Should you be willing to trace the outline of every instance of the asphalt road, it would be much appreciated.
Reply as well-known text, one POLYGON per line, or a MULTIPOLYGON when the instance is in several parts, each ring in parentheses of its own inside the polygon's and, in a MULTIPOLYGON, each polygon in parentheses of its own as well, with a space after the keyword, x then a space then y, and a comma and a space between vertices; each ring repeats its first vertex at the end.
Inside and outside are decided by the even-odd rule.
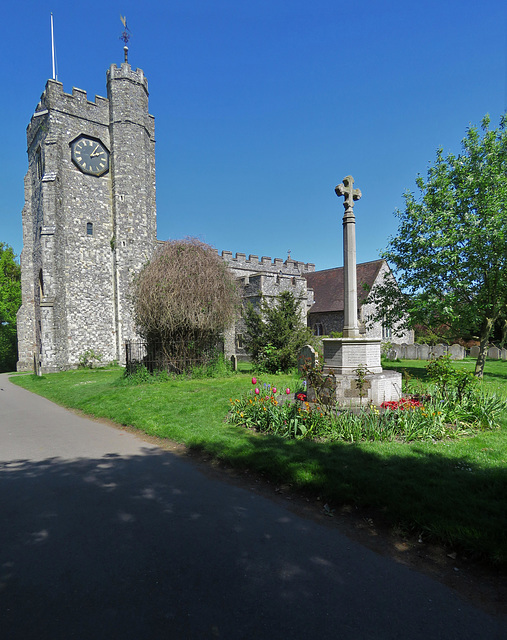
POLYGON ((445 586, 354 543, 333 529, 300 517, 260 495, 204 475, 192 463, 149 444, 134 435, 76 415, 9 383, 5 375, 0 376, 0 632, 1 640, 119 639, 249 639, 429 640, 507 639, 507 617, 493 617, 469 604, 445 586))

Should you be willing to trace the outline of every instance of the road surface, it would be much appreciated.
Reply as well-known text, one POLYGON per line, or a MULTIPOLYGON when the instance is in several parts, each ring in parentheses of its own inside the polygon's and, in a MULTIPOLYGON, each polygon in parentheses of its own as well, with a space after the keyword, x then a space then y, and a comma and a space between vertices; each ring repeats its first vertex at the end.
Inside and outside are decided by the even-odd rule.
POLYGON ((376 639, 428 640, 507 639, 507 617, 492 616, 468 603, 444 585, 357 544, 330 527, 299 516, 261 495, 205 475, 195 465, 130 433, 79 416, 11 384, 5 375, 0 376, 0 635, 3 640, 133 639, 322 640, 363 640, 376 639))

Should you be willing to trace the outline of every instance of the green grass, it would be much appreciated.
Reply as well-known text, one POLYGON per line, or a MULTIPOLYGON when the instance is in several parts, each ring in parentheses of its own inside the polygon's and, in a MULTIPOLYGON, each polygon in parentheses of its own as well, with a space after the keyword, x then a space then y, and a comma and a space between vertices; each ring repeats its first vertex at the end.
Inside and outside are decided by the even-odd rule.
MULTIPOLYGON (((350 504, 381 510, 384 518, 396 527, 448 545, 461 553, 507 566, 507 416, 503 417, 501 428, 458 440, 404 444, 399 442, 323 443, 303 440, 299 441, 261 435, 224 422, 232 398, 238 398, 251 389, 251 374, 241 373, 222 379, 176 380, 131 386, 120 385, 122 372, 117 370, 77 370, 38 377, 28 376, 11 378, 13 382, 68 407, 76 408, 95 416, 108 418, 122 425, 130 425, 145 432, 203 450, 233 466, 261 473, 267 478, 319 496, 333 507, 350 504)), ((487 361, 483 386, 507 398, 507 362, 487 361)), ((424 383, 424 361, 406 361, 402 363, 389 363, 384 367, 409 372, 412 386, 424 383)), ((279 387, 294 386, 295 380, 289 376, 263 376, 263 380, 279 387)), ((473 370, 474 361, 466 360, 457 365, 473 370)))

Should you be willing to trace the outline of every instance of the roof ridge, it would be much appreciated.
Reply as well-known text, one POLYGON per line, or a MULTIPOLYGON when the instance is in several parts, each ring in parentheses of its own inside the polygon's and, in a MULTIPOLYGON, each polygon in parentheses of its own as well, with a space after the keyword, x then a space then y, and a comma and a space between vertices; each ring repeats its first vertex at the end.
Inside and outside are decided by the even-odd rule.
MULTIPOLYGON (((386 261, 382 258, 377 258, 379 259, 358 263, 356 263, 356 268, 363 265, 371 264, 386 261)), ((326 269, 318 270, 317 270, 313 272, 314 274, 318 273, 322 273, 327 271, 331 271, 345 268, 342 266, 338 266, 340 267, 334 267, 326 269)))

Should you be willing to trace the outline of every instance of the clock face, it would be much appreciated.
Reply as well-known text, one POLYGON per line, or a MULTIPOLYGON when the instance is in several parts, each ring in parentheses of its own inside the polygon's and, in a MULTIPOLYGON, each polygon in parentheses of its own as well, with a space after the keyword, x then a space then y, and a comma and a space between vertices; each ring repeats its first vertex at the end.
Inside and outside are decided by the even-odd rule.
POLYGON ((71 143, 71 158, 75 165, 84 173, 96 176, 101 176, 109 170, 109 154, 107 150, 100 141, 90 138, 84 137, 80 137, 71 143))

